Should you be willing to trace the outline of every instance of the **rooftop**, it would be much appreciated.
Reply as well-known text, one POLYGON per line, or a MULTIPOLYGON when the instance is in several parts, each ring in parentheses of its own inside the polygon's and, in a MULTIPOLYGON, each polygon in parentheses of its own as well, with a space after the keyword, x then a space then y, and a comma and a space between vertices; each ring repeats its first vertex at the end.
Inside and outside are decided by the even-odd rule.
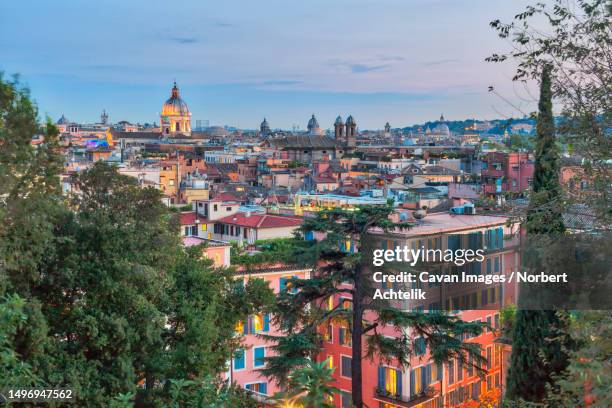
POLYGON ((231 244, 227 242, 218 240, 208 239, 191 236, 187 236, 182 238, 183 244, 185 247, 189 247, 198 245, 206 243, 210 247, 214 247, 231 246, 231 244))
POLYGON ((412 237, 462 231, 488 227, 499 225, 504 225, 508 218, 503 216, 481 215, 455 215, 448 213, 436 213, 434 214, 429 214, 423 219, 414 224, 415 225, 408 230, 393 232, 404 237, 412 237))
POLYGON ((270 214, 260 214, 236 213, 236 214, 221 218, 218 222, 244 227, 257 228, 271 228, 294 227, 298 227, 303 223, 301 218, 290 217, 270 214))

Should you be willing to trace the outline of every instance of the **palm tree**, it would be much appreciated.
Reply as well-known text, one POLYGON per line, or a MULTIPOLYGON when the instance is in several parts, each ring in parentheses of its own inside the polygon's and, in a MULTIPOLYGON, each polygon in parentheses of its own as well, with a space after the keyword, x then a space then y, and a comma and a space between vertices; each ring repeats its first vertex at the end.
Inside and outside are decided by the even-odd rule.
POLYGON ((285 402, 289 402, 291 406, 303 408, 333 408, 333 395, 341 391, 337 388, 330 385, 334 380, 333 375, 333 370, 329 365, 328 360, 319 363, 309 360, 305 365, 297 369, 289 376, 287 385, 284 392, 278 393, 274 396, 275 399, 285 402))

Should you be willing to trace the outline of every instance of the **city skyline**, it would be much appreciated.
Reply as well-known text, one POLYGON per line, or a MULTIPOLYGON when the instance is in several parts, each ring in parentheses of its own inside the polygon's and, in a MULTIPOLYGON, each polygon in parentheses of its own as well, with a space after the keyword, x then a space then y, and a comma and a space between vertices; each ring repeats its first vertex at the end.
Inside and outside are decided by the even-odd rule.
POLYGON ((109 2, 83 5, 77 2, 37 3, 37 7, 27 2, 0 6, 0 14, 13 16, 0 26, 0 45, 4 51, 4 75, 19 73, 39 105, 41 116, 48 115, 55 121, 63 114, 77 122, 95 122, 104 108, 113 121, 158 122, 161 105, 168 97, 172 82, 176 80, 195 120, 208 120, 211 125, 227 125, 254 130, 265 116, 273 128, 305 127, 310 114, 315 113, 323 128, 330 128, 336 116, 353 114, 362 129, 381 129, 387 121, 394 127, 402 127, 437 119, 442 114, 449 120, 502 118, 506 116, 523 116, 518 110, 487 91, 490 85, 524 112, 533 111, 534 103, 522 97, 511 81, 512 66, 485 63, 483 58, 500 49, 500 42, 488 25, 490 20, 511 17, 517 9, 516 3, 475 1, 462 5, 451 1, 370 2, 314 2, 293 5, 290 9, 280 2, 269 2, 264 5, 239 2, 212 8, 197 2, 174 8, 163 2, 109 2), (47 34, 43 37, 37 36, 40 29, 47 34))

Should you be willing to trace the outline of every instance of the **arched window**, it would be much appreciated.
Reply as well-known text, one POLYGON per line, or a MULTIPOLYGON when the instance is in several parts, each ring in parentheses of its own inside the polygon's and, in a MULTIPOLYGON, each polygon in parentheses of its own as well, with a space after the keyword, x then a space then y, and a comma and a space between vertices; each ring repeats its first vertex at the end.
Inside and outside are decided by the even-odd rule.
POLYGON ((176 122, 175 129, 175 131, 180 131, 180 123, 178 122, 176 122))

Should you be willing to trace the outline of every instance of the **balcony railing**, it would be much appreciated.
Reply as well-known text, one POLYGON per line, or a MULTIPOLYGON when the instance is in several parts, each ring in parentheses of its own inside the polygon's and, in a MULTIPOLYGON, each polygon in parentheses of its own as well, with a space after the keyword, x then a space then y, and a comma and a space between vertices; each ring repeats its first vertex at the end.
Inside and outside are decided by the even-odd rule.
POLYGON ((381 387, 376 387, 375 391, 375 395, 380 398, 384 399, 396 404, 401 402, 401 406, 406 407, 411 407, 421 403, 435 396, 435 389, 432 387, 427 387, 420 392, 416 393, 411 396, 405 396, 398 394, 394 394, 381 387))

